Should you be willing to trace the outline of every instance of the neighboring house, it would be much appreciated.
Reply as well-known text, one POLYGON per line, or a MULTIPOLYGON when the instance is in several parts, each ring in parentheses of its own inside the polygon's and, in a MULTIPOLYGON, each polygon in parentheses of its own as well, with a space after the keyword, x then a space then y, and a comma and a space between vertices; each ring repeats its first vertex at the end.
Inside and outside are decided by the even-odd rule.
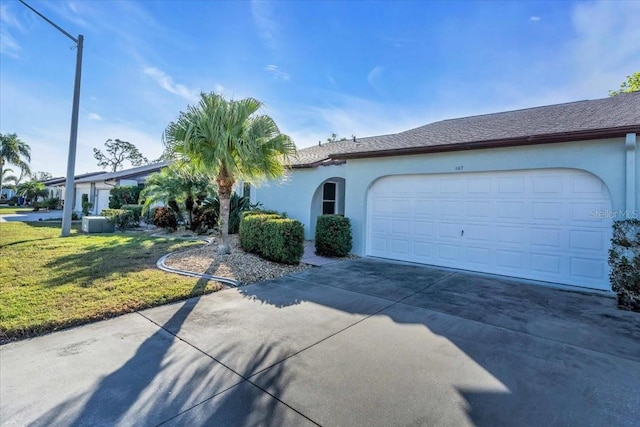
MULTIPOLYGON (((41 181, 47 188, 49 198, 59 198, 62 202, 65 197, 65 191, 66 177, 56 177, 41 181)), ((105 173, 102 171, 98 171, 96 172, 91 172, 78 175, 74 176, 74 183, 81 179, 105 173)))
POLYGON ((640 149, 637 144, 640 131, 640 91, 607 98, 440 121, 401 133, 328 143, 300 150, 286 179, 253 189, 251 199, 263 203, 265 208, 283 211, 304 223, 307 238, 313 238, 316 219, 322 213, 343 214, 351 219, 353 234, 353 254, 457 268, 604 290, 609 290, 607 260, 613 219, 638 218, 640 207, 640 149))
POLYGON ((75 180, 74 211, 82 211, 82 194, 87 194, 89 202, 93 205, 91 212, 98 215, 103 209, 109 208, 109 198, 111 189, 117 186, 123 186, 130 185, 143 186, 148 176, 158 171, 164 167, 168 166, 169 162, 161 162, 147 165, 114 172, 104 172, 75 180))

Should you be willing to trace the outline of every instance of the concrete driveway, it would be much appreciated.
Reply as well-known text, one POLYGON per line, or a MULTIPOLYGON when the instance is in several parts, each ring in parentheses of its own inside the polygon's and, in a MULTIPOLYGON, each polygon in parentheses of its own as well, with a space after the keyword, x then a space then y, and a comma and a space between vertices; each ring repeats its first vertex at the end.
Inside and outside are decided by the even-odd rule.
POLYGON ((1 374, 0 419, 3 425, 113 425, 230 426, 259 425, 390 426, 394 425, 481 426, 635 426, 640 425, 640 314, 616 310, 614 299, 537 287, 500 278, 454 271, 360 259, 308 270, 277 280, 226 291, 0 347, 1 374))
POLYGON ((62 219, 63 215, 63 210, 54 210, 52 211, 24 212, 11 214, 0 215, 0 222, 6 222, 15 221, 26 222, 41 221, 55 219, 62 219))

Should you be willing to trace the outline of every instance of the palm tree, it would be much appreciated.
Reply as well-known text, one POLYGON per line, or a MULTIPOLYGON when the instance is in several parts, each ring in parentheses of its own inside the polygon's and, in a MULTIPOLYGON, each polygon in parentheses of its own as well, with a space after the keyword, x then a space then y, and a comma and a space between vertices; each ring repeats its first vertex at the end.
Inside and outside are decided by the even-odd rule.
POLYGON ((148 211, 149 207, 159 202, 166 203, 180 216, 180 204, 184 204, 188 217, 189 224, 191 224, 193 219, 193 212, 197 203, 201 203, 212 191, 211 183, 209 178, 196 170, 192 164, 180 162, 176 162, 171 165, 154 174, 150 175, 145 182, 145 187, 140 194, 140 200, 145 200, 143 208, 144 213, 148 211))
POLYGON ((167 152, 175 158, 190 162, 201 171, 214 177, 220 202, 220 230, 221 240, 217 250, 222 254, 229 253, 228 236, 228 227, 230 199, 236 179, 241 179, 254 183, 284 175, 287 159, 296 152, 295 146, 289 136, 281 133, 274 120, 267 115, 257 114, 263 104, 255 99, 228 100, 214 93, 202 93, 199 105, 189 106, 186 112, 181 112, 177 120, 170 123, 165 131, 164 141, 167 152))
MULTIPOLYGON (((30 147, 25 142, 21 141, 15 133, 11 134, 0 134, 0 177, 2 177, 5 164, 10 163, 19 167, 27 173, 30 173, 30 168, 28 162, 30 162, 30 147)), ((0 195, 2 191, 2 183, 0 180, 0 195)))
POLYGON ((18 194, 33 202, 31 203, 37 202, 39 197, 45 197, 48 195, 48 191, 45 185, 41 182, 36 180, 32 180, 18 185, 16 189, 18 194))

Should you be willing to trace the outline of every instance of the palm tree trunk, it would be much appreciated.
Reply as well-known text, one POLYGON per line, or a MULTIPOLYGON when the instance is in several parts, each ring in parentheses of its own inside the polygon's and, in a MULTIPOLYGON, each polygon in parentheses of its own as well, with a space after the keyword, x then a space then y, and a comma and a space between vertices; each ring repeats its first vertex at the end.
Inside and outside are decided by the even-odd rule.
POLYGON ((229 226, 230 204, 231 193, 233 189, 234 181, 233 177, 229 176, 226 167, 222 166, 216 179, 218 190, 218 194, 220 206, 220 214, 219 218, 220 224, 220 240, 218 248, 218 254, 230 254, 230 248, 228 240, 229 226))
POLYGON ((3 177, 4 159, 2 158, 0 158, 0 199, 2 195, 2 182, 4 177, 3 177))

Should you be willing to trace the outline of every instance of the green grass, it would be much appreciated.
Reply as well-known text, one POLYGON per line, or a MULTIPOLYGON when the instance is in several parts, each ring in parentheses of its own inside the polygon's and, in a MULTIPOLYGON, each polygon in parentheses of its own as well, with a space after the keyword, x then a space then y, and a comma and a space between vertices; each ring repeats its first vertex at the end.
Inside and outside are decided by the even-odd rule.
POLYGON ((0 215, 4 215, 15 214, 19 213, 32 212, 34 208, 30 207, 4 206, 0 206, 0 215))
POLYGON ((217 285, 164 272, 156 268, 155 263, 164 254, 196 245, 201 243, 150 237, 136 233, 121 233, 98 235, 84 235, 78 232, 79 225, 75 225, 69 238, 60 238, 60 223, 34 223, 6 222, 0 225, 0 343, 41 334, 80 324, 111 317, 140 309, 163 304, 217 290, 217 285))

